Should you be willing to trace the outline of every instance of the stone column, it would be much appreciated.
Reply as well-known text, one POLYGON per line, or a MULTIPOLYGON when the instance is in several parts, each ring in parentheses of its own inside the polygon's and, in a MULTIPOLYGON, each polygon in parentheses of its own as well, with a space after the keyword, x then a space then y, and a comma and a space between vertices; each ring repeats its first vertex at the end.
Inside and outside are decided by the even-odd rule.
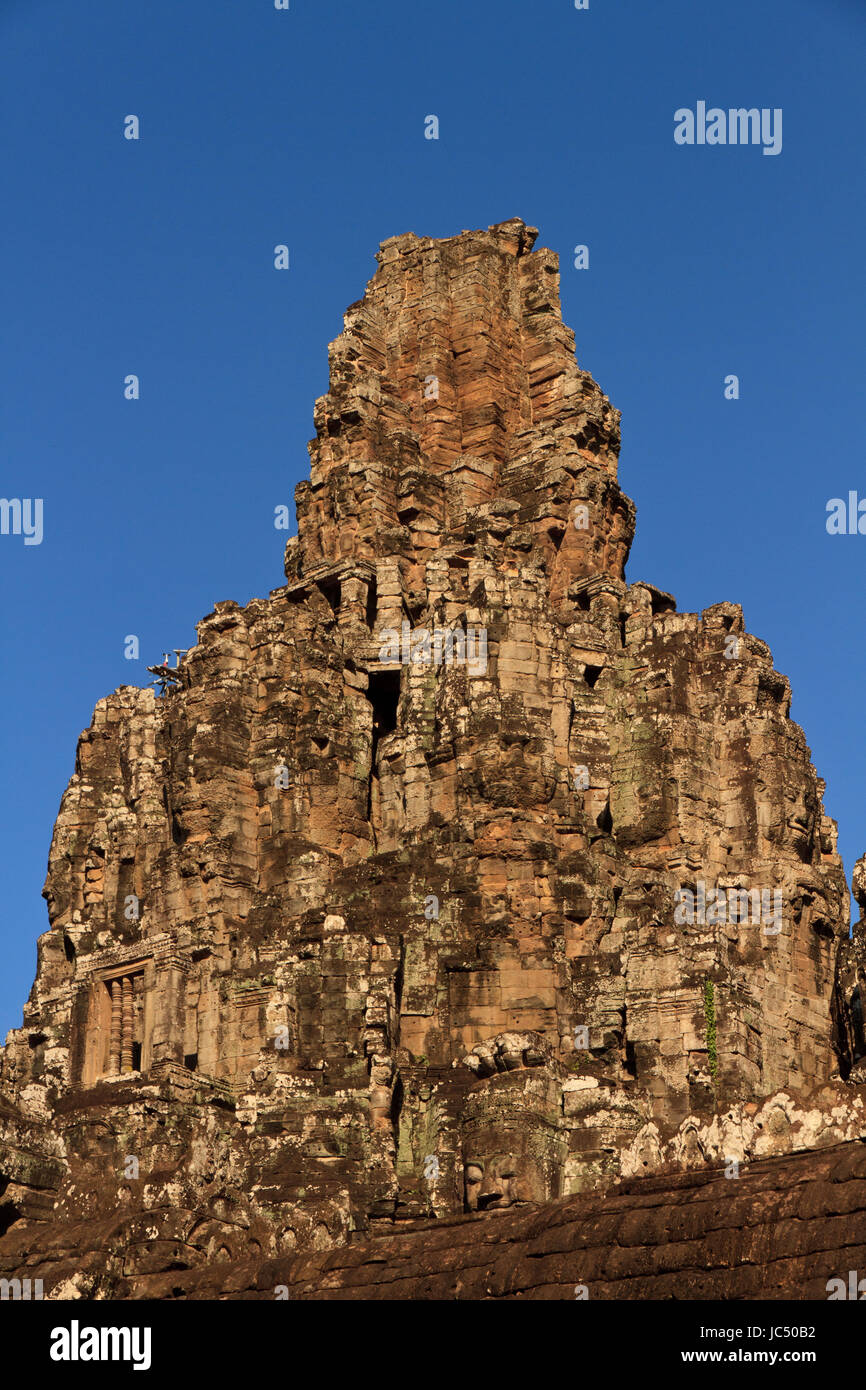
POLYGON ((121 984, 119 977, 109 981, 110 1003, 111 1014, 110 1019, 109 1074, 116 1075, 120 1072, 121 1058, 121 984))
POLYGON ((383 629, 392 629, 400 632, 404 614, 403 610, 402 585, 398 560, 389 557, 377 560, 377 612, 374 624, 374 636, 378 638, 383 629))
POLYGON ((126 1073, 133 1071, 132 1058, 133 1026, 133 983, 131 975, 123 975, 122 980, 122 1025, 121 1048, 121 1071, 126 1073))
POLYGON ((151 1060, 153 1065, 169 1062, 182 1065, 185 1028, 185 1003, 186 965, 180 958, 172 956, 157 960, 151 997, 152 1003, 151 1060))
POLYGON ((340 627, 346 627, 365 624, 366 620, 367 599, 369 587, 368 581, 355 575, 342 578, 341 585, 341 600, 338 620, 340 627))

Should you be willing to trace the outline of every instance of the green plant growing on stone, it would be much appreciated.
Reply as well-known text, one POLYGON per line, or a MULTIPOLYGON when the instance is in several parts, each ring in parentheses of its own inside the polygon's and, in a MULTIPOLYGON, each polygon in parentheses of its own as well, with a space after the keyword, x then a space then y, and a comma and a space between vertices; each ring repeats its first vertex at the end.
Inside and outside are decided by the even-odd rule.
POLYGON ((714 995, 714 987, 712 981, 706 980, 704 987, 704 1010, 706 1022, 706 1041, 710 1072, 714 1082, 717 1074, 717 1050, 716 1021, 714 995))

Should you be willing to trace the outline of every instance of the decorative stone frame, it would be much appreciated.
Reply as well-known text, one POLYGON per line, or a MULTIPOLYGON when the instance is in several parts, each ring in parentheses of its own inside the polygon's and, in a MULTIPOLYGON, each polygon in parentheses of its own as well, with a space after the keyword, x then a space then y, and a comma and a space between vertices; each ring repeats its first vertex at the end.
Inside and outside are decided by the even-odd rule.
POLYGON ((94 972, 90 982, 87 1010, 86 1039, 81 1080, 84 1086, 91 1086, 103 1080, 123 1075, 148 1072, 152 1059, 152 992, 154 969, 152 960, 139 958, 94 972))
POLYGON ((147 938, 147 955, 142 955, 142 944, 96 952, 75 988, 72 1011, 70 1079, 73 1086, 86 1088, 125 1074, 155 1073, 163 1064, 183 1066, 186 1022, 186 979, 191 966, 167 933, 147 938), (127 1028, 124 1034, 124 978, 133 978, 131 999, 127 996, 127 1028), (136 1005, 135 978, 141 976, 140 1010, 136 1005), (112 1072, 113 1060, 117 1054, 119 1036, 119 1070, 112 1072), (141 1061, 136 1073, 131 1070, 135 1060, 141 1061), (129 1027, 130 1002, 132 1006, 132 1031, 129 1027), (114 1033, 112 1029, 112 1002, 114 1006, 114 1033))

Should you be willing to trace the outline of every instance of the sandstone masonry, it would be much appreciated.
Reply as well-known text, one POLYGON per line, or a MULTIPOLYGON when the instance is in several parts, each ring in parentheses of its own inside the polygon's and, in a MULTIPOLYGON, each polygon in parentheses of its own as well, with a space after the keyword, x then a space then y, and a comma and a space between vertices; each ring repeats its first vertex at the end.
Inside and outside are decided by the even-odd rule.
POLYGON ((685 615, 653 584, 624 579, 636 508, 618 486, 619 414, 575 359, 573 334, 560 320, 558 258, 516 219, 440 241, 406 235, 382 243, 377 271, 330 350, 330 391, 316 403, 310 478, 297 487, 298 534, 286 546, 286 585, 244 607, 223 601, 204 619, 167 695, 125 686, 98 703, 57 818, 45 889, 50 921, 23 1021, 0 1054, 0 1276, 27 1266, 55 1297, 123 1296, 131 1277, 330 1249, 362 1234, 605 1190, 628 1176, 837 1144, 863 1136, 861 945, 848 942, 848 891, 803 731, 789 719, 790 687, 733 602, 685 615), (781 905, 778 932, 730 915, 676 920, 677 896, 702 882, 726 894, 768 890, 781 905), (451 634, 452 661, 422 658, 436 632, 451 634), (484 633, 484 662, 458 659, 467 633, 484 633), (383 633, 412 633, 408 654, 383 651, 383 633))

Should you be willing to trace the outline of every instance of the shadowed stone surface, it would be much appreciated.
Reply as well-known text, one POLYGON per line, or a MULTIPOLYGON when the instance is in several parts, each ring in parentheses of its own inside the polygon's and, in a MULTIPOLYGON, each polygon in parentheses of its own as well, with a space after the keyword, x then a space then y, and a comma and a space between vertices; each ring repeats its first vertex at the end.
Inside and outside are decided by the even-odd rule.
MULTIPOLYGON (((266 1263, 256 1272, 255 1295, 270 1298, 281 1284, 291 1298, 484 1299, 828 1299, 827 1280, 848 1277, 849 1270, 866 1270, 866 1146, 859 1143, 784 1159, 760 1160, 735 1180, 715 1171, 626 1182, 614 1191, 569 1198, 533 1211, 502 1212, 478 1225, 480 1218, 466 1218, 454 1225, 382 1239, 322 1255, 266 1263)), ((241 1295, 239 1270, 233 1296, 241 1295)))
MULTIPOLYGON (((176 1261, 180 1243, 150 1238, 146 1223, 128 1216, 55 1228, 52 1250, 27 1268, 28 1276, 44 1278, 46 1297, 68 1297, 68 1272, 104 1267, 104 1246, 126 1247, 109 1280, 103 1271, 102 1295, 118 1299, 341 1300, 640 1299, 795 1300, 826 1301, 839 1288, 828 1281, 841 1278, 848 1293, 851 1270, 859 1281, 866 1273, 866 1145, 859 1141, 809 1153, 757 1161, 734 1178, 717 1169, 625 1181, 614 1189, 481 1215, 408 1223, 405 1230, 355 1241, 333 1250, 263 1261, 245 1252, 241 1258, 223 1257, 186 1270, 176 1261)), ((27 1239, 23 1232, 5 1242, 4 1263, 23 1257, 27 1239)))

